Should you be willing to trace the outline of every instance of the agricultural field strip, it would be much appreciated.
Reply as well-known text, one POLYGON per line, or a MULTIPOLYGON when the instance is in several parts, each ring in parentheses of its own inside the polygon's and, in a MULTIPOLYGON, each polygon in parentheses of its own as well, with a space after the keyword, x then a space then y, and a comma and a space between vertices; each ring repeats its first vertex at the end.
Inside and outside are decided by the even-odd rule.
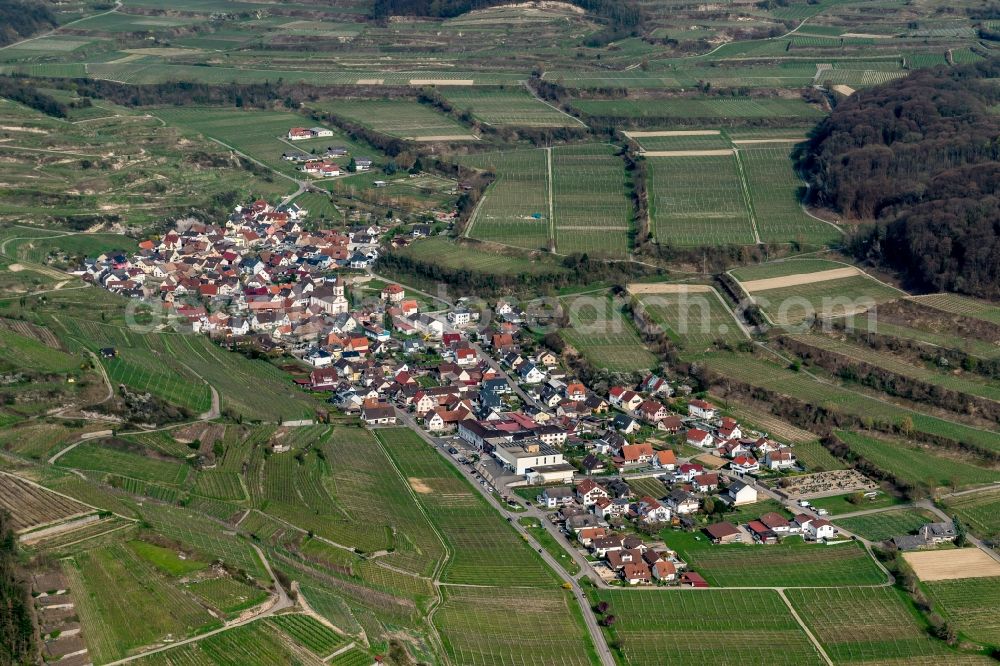
POLYGON ((916 380, 925 382, 950 390, 995 401, 1000 400, 1000 386, 986 379, 970 373, 959 375, 953 373, 937 372, 925 366, 916 365, 896 356, 889 352, 878 351, 867 347, 835 339, 824 335, 795 334, 787 336, 792 340, 836 354, 842 357, 870 365, 916 380))
POLYGON ((797 373, 769 362, 745 357, 738 358, 721 355, 705 356, 703 361, 708 367, 722 374, 744 382, 819 405, 829 405, 834 408, 862 418, 885 419, 900 419, 907 416, 912 419, 915 431, 971 443, 990 450, 1000 449, 1000 437, 994 432, 934 417, 833 383, 820 381, 802 373, 797 373))
POLYGON ((23 532, 68 520, 77 517, 93 513, 95 509, 78 501, 10 473, 0 471, 0 478, 4 479, 0 492, 0 510, 6 510, 11 514, 13 530, 23 532))

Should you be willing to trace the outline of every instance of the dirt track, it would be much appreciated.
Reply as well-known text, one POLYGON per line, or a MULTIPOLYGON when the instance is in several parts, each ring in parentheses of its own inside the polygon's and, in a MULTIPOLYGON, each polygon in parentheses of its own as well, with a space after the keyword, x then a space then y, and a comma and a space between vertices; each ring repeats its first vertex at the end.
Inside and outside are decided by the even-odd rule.
POLYGON ((804 136, 799 138, 781 138, 759 139, 734 139, 730 141, 735 144, 757 144, 780 143, 796 143, 803 142, 807 140, 804 136))
POLYGON ((978 548, 966 548, 962 549, 903 553, 903 557, 910 565, 920 580, 929 581, 1000 576, 1000 564, 978 548))
POLYGON ((712 288, 707 285, 696 284, 658 283, 636 283, 627 285, 627 291, 632 295, 651 294, 695 293, 702 293, 711 292, 712 288))
POLYGON ((464 135, 436 135, 413 137, 407 137, 409 140, 421 142, 450 141, 474 141, 479 139, 475 136, 470 134, 464 135))
POLYGON ((721 134, 719 130, 668 130, 663 131, 637 131, 625 132, 625 135, 631 138, 658 137, 691 136, 713 136, 721 134))
POLYGON ((428 85, 451 86, 470 86, 474 85, 474 80, 470 79, 411 79, 409 82, 410 85, 418 85, 423 86, 428 85))
POLYGON ((642 154, 645 157, 682 157, 705 156, 718 156, 733 155, 734 149, 714 149, 712 150, 689 150, 667 151, 643 151, 642 154))
POLYGON ((865 274, 857 267, 846 266, 843 268, 833 269, 811 273, 799 274, 741 282, 744 289, 748 292, 753 292, 795 286, 845 278, 865 274))

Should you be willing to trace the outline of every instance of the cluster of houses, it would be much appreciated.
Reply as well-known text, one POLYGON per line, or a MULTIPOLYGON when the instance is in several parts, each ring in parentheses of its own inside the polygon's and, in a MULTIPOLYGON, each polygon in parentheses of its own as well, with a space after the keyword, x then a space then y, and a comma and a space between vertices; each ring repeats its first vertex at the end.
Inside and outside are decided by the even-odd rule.
MULTIPOLYGON (((345 282, 334 273, 343 268, 367 269, 378 256, 381 227, 367 224, 342 231, 320 230, 306 231, 303 224, 307 212, 294 205, 277 208, 262 200, 238 207, 223 225, 186 220, 160 238, 142 241, 136 255, 106 254, 86 261, 78 273, 85 279, 121 295, 160 301, 167 312, 187 322, 194 331, 219 336, 243 336, 254 335, 287 349, 295 346, 350 347, 358 337, 376 338, 372 328, 382 324, 385 301, 353 311, 345 294, 345 282)), ((394 296, 392 305, 415 314, 417 303, 394 296)))
MULTIPOLYGON (((341 166, 334 159, 348 156, 348 150, 343 147, 328 147, 322 155, 316 155, 305 153, 284 153, 282 156, 285 160, 300 164, 299 170, 306 174, 320 178, 324 178, 340 176, 342 172, 341 166)), ((298 126, 289 129, 286 138, 290 141, 300 141, 334 136, 332 130, 322 127, 303 128, 298 126)), ((355 171, 361 172, 371 170, 374 161, 366 157, 356 157, 353 161, 355 171)))
POLYGON ((805 540, 818 542, 836 538, 837 532, 833 525, 825 519, 801 513, 789 519, 775 512, 768 512, 743 525, 737 525, 730 522, 719 522, 703 528, 706 535, 716 544, 753 543, 770 545, 779 543, 782 538, 795 535, 800 536, 805 540))

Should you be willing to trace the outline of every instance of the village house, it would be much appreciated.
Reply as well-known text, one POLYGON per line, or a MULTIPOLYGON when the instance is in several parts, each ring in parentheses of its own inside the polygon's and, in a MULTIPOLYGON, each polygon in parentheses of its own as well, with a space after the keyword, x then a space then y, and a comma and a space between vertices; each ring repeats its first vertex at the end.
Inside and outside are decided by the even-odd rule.
POLYGON ((601 498, 607 499, 610 497, 608 492, 601 486, 593 480, 587 479, 576 485, 575 492, 577 499, 583 506, 588 507, 594 505, 597 500, 601 498))
POLYGON ((693 399, 688 404, 688 411, 689 415, 697 418, 709 420, 714 419, 717 414, 717 410, 713 404, 701 399, 693 399))
POLYGON ((743 534, 734 524, 727 522, 721 522, 707 526, 704 531, 714 544, 723 545, 743 542, 743 534))

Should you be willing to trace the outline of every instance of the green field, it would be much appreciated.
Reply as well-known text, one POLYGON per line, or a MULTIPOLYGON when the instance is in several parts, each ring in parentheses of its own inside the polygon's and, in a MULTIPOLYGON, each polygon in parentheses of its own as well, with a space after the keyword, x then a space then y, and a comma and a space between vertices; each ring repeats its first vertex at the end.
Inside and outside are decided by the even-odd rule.
POLYGON ((468 111, 478 120, 485 124, 500 127, 582 127, 582 122, 535 98, 524 87, 486 88, 462 88, 444 87, 438 91, 459 113, 468 111))
POLYGON ((895 536, 914 534, 923 525, 936 520, 935 515, 929 511, 917 509, 898 509, 836 520, 836 524, 845 529, 866 539, 877 542, 890 539, 895 536))
POLYGON ((991 381, 973 373, 958 373, 932 369, 928 366, 915 364, 895 355, 890 351, 883 351, 822 335, 807 335, 790 335, 793 340, 818 349, 838 355, 844 359, 883 369, 897 375, 940 387, 947 390, 1000 402, 1000 382, 991 381))
POLYGON ((481 587, 475 588, 447 587, 443 589, 444 601, 433 617, 448 654, 455 664, 494 664, 506 666, 543 666, 554 663, 581 666, 599 663, 590 642, 583 629, 580 612, 570 593, 559 589, 534 590, 527 594, 513 589, 481 587), (509 608, 518 607, 518 612, 509 614, 509 608), (502 622, 495 622, 501 616, 506 619, 502 622))
POLYGON ((663 664, 714 664, 737 663, 751 665, 772 665, 793 666, 824 663, 777 593, 770 590, 725 590, 712 589, 699 591, 613 590, 594 590, 589 594, 592 602, 605 601, 609 604, 608 614, 616 616, 613 628, 607 631, 609 642, 616 641, 621 647, 616 651, 619 663, 628 666, 659 666, 663 664))
POLYGON ((64 562, 63 570, 69 580, 80 621, 88 628, 84 634, 91 658, 99 663, 123 657, 131 650, 170 636, 178 638, 212 628, 220 624, 195 599, 176 587, 152 565, 141 559, 129 549, 120 545, 112 545, 81 553, 64 562), (137 609, 141 609, 142 622, 135 621, 137 609))
POLYGON ((458 243, 445 237, 439 236, 420 240, 398 251, 402 255, 419 261, 435 263, 450 269, 466 270, 478 273, 505 275, 535 275, 564 273, 565 269, 548 255, 537 255, 534 259, 509 251, 486 250, 487 246, 465 243, 458 243))
POLYGON ((628 254, 631 206, 627 192, 625 171, 621 159, 615 156, 616 148, 606 144, 555 147, 551 152, 552 181, 551 185, 554 209, 556 248, 560 254, 585 253, 592 257, 624 258, 628 254))
POLYGON ((879 304, 899 298, 903 294, 894 288, 879 282, 864 274, 790 286, 751 291, 751 295, 771 321, 777 325, 796 326, 815 318, 837 317, 871 309, 879 304))
MULTIPOLYGON (((294 164, 282 159, 282 153, 295 153, 334 146, 346 147, 353 157, 367 156, 378 161, 378 155, 370 148, 357 144, 335 129, 332 137, 319 138, 290 142, 285 139, 288 130, 294 127, 315 126, 315 122, 304 116, 289 112, 259 111, 247 111, 235 109, 201 108, 164 109, 155 110, 157 117, 170 125, 209 137, 246 154, 269 167, 289 176, 299 175, 294 164)), ((336 159, 346 165, 350 157, 336 159)))
POLYGON ((706 292, 643 294, 634 297, 655 323, 664 327, 670 337, 686 349, 695 350, 704 350, 719 340, 732 344, 744 341, 747 337, 715 290, 706 292))
MULTIPOLYGON (((697 541, 691 533, 664 531, 663 536, 668 546, 675 549, 693 570, 701 574, 714 587, 733 587, 747 585, 793 587, 823 586, 836 587, 875 585, 885 582, 887 578, 861 544, 852 542, 830 545, 808 543, 797 537, 788 537, 777 545, 713 545, 703 536, 697 541)), ((754 512, 755 517, 763 511, 754 512)))
POLYGON ((972 444, 985 449, 996 449, 1000 444, 1000 436, 993 432, 938 418, 925 413, 908 409, 832 383, 822 383, 802 373, 798 373, 771 362, 744 356, 715 354, 702 359, 706 366, 724 376, 756 386, 764 388, 836 411, 840 411, 863 419, 890 425, 898 425, 908 418, 913 422, 913 432, 910 437, 919 437, 919 432, 972 444))
POLYGON ((335 114, 384 134, 401 138, 419 140, 429 137, 444 136, 474 140, 469 128, 426 105, 410 100, 359 100, 358 99, 315 103, 309 106, 322 112, 335 114))
POLYGON ((1000 324, 1000 307, 987 302, 955 294, 935 294, 926 296, 914 297, 915 301, 922 304, 945 312, 973 318, 991 322, 995 324, 1000 324))
POLYGON ((716 156, 652 157, 646 158, 652 234, 659 243, 677 245, 719 245, 728 244, 747 245, 755 242, 754 227, 751 223, 736 161, 733 155, 716 156))
POLYGON ((629 372, 645 370, 655 365, 656 357, 645 348, 632 322, 611 299, 599 294, 562 298, 561 305, 568 312, 569 327, 559 331, 564 340, 596 366, 615 371, 629 372))
POLYGON ((701 119, 802 118, 814 119, 823 115, 820 110, 800 100, 792 99, 738 97, 716 98, 621 99, 609 100, 582 99, 573 101, 571 106, 584 114, 603 117, 640 118, 668 118, 672 120, 701 119))
POLYGON ((638 135, 632 135, 634 140, 639 143, 642 151, 676 151, 707 150, 732 150, 733 146, 726 137, 718 130, 704 130, 704 134, 699 133, 666 135, 659 135, 653 134, 648 136, 638 135))
POLYGON ((900 590, 891 587, 871 588, 789 590, 785 594, 835 664, 860 663, 894 663, 888 660, 898 660, 902 663, 946 663, 950 664, 979 663, 976 657, 966 657, 970 662, 962 662, 962 655, 952 650, 944 643, 931 638, 920 623, 900 590))
POLYGON ((948 513, 957 515, 967 526, 970 531, 982 538, 987 539, 994 543, 1000 541, 1000 489, 990 489, 979 492, 944 498, 942 503, 948 513))
POLYGON ((552 222, 548 204, 549 190, 546 152, 542 150, 519 150, 510 152, 481 154, 462 158, 461 163, 467 166, 492 171, 496 174, 496 179, 484 195, 468 226, 467 233, 470 237, 531 249, 549 249, 552 236, 551 227, 552 222))
POLYGON ((1000 609, 997 604, 1000 597, 1000 577, 980 578, 925 582, 923 586, 938 612, 957 627, 960 633, 972 640, 996 647, 1000 641, 1000 609))
POLYGON ((990 468, 988 464, 974 459, 964 459, 956 454, 947 455, 945 451, 937 451, 932 447, 921 447, 896 439, 837 430, 837 436, 854 451, 876 466, 892 474, 901 481, 914 485, 927 484, 933 488, 940 486, 959 488, 1000 482, 1000 470, 990 468))

